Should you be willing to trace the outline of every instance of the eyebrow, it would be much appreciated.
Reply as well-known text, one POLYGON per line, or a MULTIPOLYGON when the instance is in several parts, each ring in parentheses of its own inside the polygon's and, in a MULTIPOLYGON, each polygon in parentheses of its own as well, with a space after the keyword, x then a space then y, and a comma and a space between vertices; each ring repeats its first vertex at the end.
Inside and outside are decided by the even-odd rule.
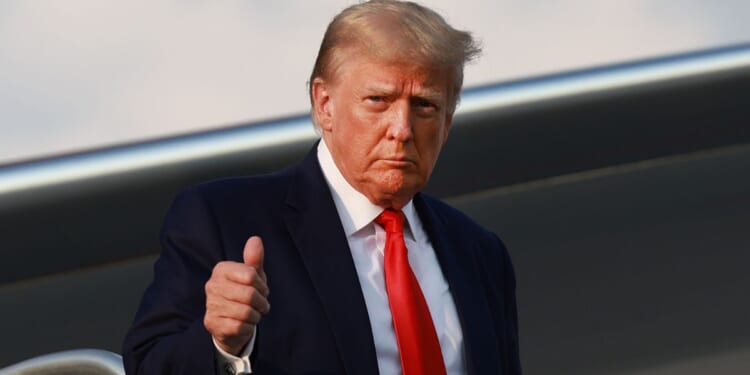
POLYGON ((391 95, 396 93, 400 90, 394 85, 383 85, 371 84, 364 87, 364 91, 370 93, 374 92, 380 94, 391 95))
MULTIPOLYGON (((384 84, 380 85, 376 84, 371 84, 364 87, 364 93, 374 93, 380 95, 387 96, 391 96, 401 91, 398 87, 394 85, 384 84)), ((425 99, 431 101, 440 101, 443 97, 443 93, 438 90, 435 90, 427 88, 423 88, 421 91, 411 96, 415 98, 425 99)))

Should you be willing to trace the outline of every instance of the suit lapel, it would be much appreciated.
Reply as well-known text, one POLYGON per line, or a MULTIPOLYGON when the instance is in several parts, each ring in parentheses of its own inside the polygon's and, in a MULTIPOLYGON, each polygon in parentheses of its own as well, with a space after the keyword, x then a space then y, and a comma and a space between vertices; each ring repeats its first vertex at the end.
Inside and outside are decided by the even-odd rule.
POLYGON ((474 264, 472 250, 467 246, 472 246, 472 241, 468 241, 459 237, 460 228, 448 228, 433 209, 428 204, 422 195, 418 194, 414 199, 414 203, 435 251, 442 270, 450 288, 456 307, 462 327, 468 374, 500 374, 499 359, 500 354, 492 327, 492 317, 485 296, 482 292, 482 284, 477 275, 478 271, 474 264))
POLYGON ((377 360, 367 310, 348 244, 329 189, 322 174, 314 147, 300 166, 287 196, 287 204, 294 208, 295 213, 286 216, 287 228, 301 256, 327 316, 336 341, 343 365, 349 374, 378 374, 377 360))

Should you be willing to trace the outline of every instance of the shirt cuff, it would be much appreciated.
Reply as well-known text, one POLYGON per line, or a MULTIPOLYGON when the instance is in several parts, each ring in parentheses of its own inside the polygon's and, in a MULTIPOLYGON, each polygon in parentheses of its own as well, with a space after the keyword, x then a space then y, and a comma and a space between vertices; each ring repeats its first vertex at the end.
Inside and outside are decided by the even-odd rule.
POLYGON ((256 330, 253 334, 250 340, 243 351, 236 356, 226 352, 220 348, 212 336, 212 340, 217 354, 217 374, 235 375, 236 374, 251 374, 252 370, 249 357, 253 350, 257 331, 257 325, 256 330))

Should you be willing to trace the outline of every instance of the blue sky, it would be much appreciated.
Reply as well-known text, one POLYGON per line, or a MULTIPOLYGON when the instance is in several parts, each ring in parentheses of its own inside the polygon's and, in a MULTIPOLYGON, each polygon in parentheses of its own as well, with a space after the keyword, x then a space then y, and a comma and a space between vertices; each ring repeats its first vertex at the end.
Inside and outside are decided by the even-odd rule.
MULTIPOLYGON (((49 1, 5 0, 0 5, 0 163, 246 122, 307 112, 306 82, 325 26, 333 15, 351 2, 347 1, 185 1, 118 1, 84 0, 49 1)), ((441 12, 454 26, 472 31, 485 45, 484 57, 466 69, 466 86, 735 43, 750 42, 750 28, 747 24, 750 2, 743 0, 639 0, 619 1, 575 0, 460 1, 435 0, 422 2, 441 12)))

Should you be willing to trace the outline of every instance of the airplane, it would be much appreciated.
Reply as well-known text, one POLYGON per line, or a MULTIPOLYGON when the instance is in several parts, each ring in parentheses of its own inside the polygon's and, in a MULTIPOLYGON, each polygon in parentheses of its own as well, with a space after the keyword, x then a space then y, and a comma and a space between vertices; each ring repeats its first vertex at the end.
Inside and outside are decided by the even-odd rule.
MULTIPOLYGON (((750 271, 750 74, 750 43, 468 88, 464 91, 451 134, 426 191, 445 199, 500 235, 510 250, 516 269, 523 367, 529 374, 667 374, 746 373, 750 363, 750 271)), ((0 167, 0 232, 4 256, 0 268, 1 331, 5 337, 0 356, 0 374, 37 374, 93 369, 101 374, 124 374, 118 353, 159 251, 158 234, 162 219, 176 192, 192 184, 225 176, 263 173, 282 168, 301 158, 318 137, 307 115, 302 115, 10 164, 0 167)))

